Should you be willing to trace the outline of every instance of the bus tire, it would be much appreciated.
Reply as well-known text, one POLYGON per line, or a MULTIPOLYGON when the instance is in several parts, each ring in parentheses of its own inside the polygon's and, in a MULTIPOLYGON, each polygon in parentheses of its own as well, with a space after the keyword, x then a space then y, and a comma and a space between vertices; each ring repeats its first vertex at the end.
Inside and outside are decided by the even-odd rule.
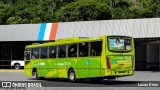
POLYGON ((15 69, 20 69, 21 65, 18 63, 17 63, 14 65, 15 69))
POLYGON ((68 77, 69 81, 74 82, 78 81, 76 79, 76 75, 74 69, 70 69, 68 72, 68 77))
POLYGON ((43 77, 39 77, 37 69, 35 72, 35 76, 37 80, 42 80, 46 78, 43 77))

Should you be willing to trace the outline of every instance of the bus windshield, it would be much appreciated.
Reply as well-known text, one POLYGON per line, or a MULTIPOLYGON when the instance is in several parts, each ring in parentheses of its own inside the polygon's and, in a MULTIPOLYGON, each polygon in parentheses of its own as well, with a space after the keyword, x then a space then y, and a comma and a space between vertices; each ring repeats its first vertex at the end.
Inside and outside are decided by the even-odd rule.
POLYGON ((112 51, 131 51, 132 50, 131 45, 131 38, 129 37, 121 37, 115 36, 117 37, 113 36, 115 37, 108 37, 108 43, 109 41, 108 45, 109 43, 108 47, 109 45, 109 50, 112 51))

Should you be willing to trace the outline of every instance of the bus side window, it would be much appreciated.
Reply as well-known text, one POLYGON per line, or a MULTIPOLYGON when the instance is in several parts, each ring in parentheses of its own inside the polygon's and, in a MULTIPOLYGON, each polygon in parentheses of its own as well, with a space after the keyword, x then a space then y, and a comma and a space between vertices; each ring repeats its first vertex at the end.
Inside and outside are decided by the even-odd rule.
POLYGON ((58 47, 58 56, 59 58, 63 58, 66 57, 66 45, 61 45, 59 46, 58 47))
POLYGON ((90 42, 90 55, 93 56, 100 56, 102 51, 102 41, 97 41, 95 42, 90 42))
POLYGON ((32 59, 38 59, 39 57, 39 48, 33 48, 32 51, 31 55, 32 53, 32 59))
POLYGON ((50 47, 49 48, 49 58, 56 58, 56 53, 57 51, 56 46, 52 46, 50 47))
POLYGON ((83 42, 85 43, 79 43, 79 57, 87 57, 88 55, 88 49, 89 51, 88 47, 89 43, 87 42, 83 42))
POLYGON ((39 48, 41 49, 40 55, 42 56, 39 56, 43 59, 48 57, 48 47, 43 47, 39 48))
POLYGON ((68 45, 68 57, 77 57, 77 44, 70 44, 72 45, 68 45))

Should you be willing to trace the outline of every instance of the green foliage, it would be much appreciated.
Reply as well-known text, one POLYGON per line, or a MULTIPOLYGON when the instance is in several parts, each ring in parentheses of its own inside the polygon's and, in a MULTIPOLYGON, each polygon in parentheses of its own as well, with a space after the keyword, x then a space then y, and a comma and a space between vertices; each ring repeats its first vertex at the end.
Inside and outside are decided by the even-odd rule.
POLYGON ((82 21, 95 20, 110 19, 111 17, 110 9, 108 5, 97 0, 98 1, 94 0, 79 0, 79 1, 71 3, 61 8, 56 14, 57 21, 82 21))
POLYGON ((118 19, 125 19, 144 18, 156 18, 160 17, 160 0, 0 0, 0 24, 14 24, 33 23, 53 22, 61 22, 80 21, 86 21, 99 20, 118 19))

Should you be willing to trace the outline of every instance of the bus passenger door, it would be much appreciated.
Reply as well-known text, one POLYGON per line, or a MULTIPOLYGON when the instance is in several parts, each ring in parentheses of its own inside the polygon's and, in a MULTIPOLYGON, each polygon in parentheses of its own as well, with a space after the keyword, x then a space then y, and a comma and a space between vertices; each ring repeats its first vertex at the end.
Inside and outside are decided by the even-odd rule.
POLYGON ((88 59, 89 51, 88 53, 89 49, 89 43, 87 42, 83 42, 85 43, 79 43, 78 47, 79 45, 78 56, 78 62, 77 60, 78 66, 77 64, 78 71, 78 75, 76 75, 80 78, 85 78, 89 77, 89 57, 88 59))
POLYGON ((79 57, 77 62, 78 62, 77 68, 78 67, 78 73, 76 74, 79 78, 86 78, 89 77, 89 58, 88 57, 79 57), (78 74, 78 75, 77 74, 78 74))
POLYGON ((100 69, 101 71, 100 67, 101 68, 100 60, 101 62, 100 57, 91 57, 93 58, 89 58, 89 76, 92 77, 100 77, 101 76, 100 72, 101 73, 100 69))
POLYGON ((93 41, 95 42, 90 42, 90 53, 89 62, 89 66, 90 74, 89 72, 90 77, 100 77, 101 75, 101 59, 102 45, 102 41, 93 41))

